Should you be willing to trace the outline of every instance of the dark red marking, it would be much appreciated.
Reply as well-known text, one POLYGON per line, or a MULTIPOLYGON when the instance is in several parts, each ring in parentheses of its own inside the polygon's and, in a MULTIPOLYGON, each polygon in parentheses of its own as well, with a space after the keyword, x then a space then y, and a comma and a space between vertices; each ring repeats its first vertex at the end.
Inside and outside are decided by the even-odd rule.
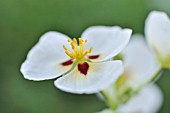
POLYGON ((90 59, 95 59, 99 58, 100 55, 92 55, 87 57, 90 59))
POLYGON ((73 60, 71 59, 67 61, 66 61, 60 64, 64 65, 62 66, 67 66, 72 64, 73 62, 73 60))
POLYGON ((78 64, 78 70, 83 74, 86 76, 89 68, 89 64, 86 62, 85 62, 81 64, 78 64))

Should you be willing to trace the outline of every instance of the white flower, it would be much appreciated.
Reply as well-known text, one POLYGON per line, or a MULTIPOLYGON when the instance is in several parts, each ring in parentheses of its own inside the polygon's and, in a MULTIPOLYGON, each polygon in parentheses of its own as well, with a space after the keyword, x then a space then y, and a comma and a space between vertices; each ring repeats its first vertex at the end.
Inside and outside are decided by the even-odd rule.
POLYGON ((111 86, 112 87, 117 87, 118 92, 119 94, 117 95, 121 95, 124 93, 128 93, 126 92, 127 90, 129 94, 130 93, 129 90, 135 91, 137 90, 146 84, 156 76, 159 72, 161 68, 160 64, 157 61, 154 54, 150 48, 146 44, 142 35, 136 34, 137 35, 133 35, 131 40, 128 45, 121 53, 122 58, 124 65, 124 72, 119 78, 116 83, 111 86))
POLYGON ((125 103, 135 94, 154 79, 158 74, 161 68, 160 64, 157 61, 153 53, 146 44, 143 37, 140 35, 133 35, 128 45, 123 51, 121 54, 124 65, 124 72, 119 78, 116 82, 109 87, 102 91, 102 93, 105 98, 105 100, 109 107, 110 107, 113 109, 117 109, 118 106, 125 103))
POLYGON ((100 112, 97 113, 156 113, 160 108, 163 102, 163 95, 160 89, 157 85, 150 85, 148 86, 143 89, 137 94, 129 100, 126 104, 119 106, 116 112, 115 112, 110 109, 106 109, 100 112))
POLYGON ((41 80, 54 79, 52 78, 60 77, 55 82, 55 86, 64 91, 68 92, 81 94, 82 93, 95 93, 107 87, 115 81, 120 75, 123 71, 122 61, 107 61, 119 53, 127 44, 130 38, 132 30, 128 29, 122 29, 116 26, 115 27, 95 26, 96 27, 91 27, 84 31, 81 37, 81 39, 77 40, 75 39, 71 40, 65 35, 58 32, 49 32, 43 35, 38 43, 32 48, 28 54, 26 61, 21 65, 21 71, 26 79, 38 81, 41 80))
POLYGON ((121 53, 122 55, 122 57, 124 64, 125 71, 124 72, 117 82, 118 82, 117 85, 120 86, 129 86, 133 88, 137 88, 142 86, 146 84, 148 82, 160 71, 161 67, 159 63, 156 59, 154 54, 150 48, 149 48, 145 42, 145 41, 142 35, 135 34, 137 35, 133 35, 131 40, 127 47, 127 48, 123 49, 125 50, 121 53))
POLYGON ((147 41, 150 46, 155 52, 155 55, 156 53, 158 59, 162 64, 162 66, 166 68, 170 68, 170 20, 166 13, 157 11, 152 11, 149 15, 146 20, 145 27, 145 33, 147 41))

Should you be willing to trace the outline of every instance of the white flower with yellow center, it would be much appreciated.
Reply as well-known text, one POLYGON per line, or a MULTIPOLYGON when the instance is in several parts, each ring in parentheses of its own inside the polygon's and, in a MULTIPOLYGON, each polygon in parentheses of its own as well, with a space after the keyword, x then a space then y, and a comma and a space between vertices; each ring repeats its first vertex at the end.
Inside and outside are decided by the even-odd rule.
POLYGON ((156 11, 152 11, 149 15, 146 20, 145 27, 145 33, 147 41, 150 46, 155 52, 159 61, 161 62, 162 66, 166 68, 170 68, 170 20, 167 14, 163 12, 156 11))
POLYGON ((81 94, 82 93, 95 93, 107 87, 111 84, 114 83, 123 71, 122 61, 114 61, 110 60, 121 51, 127 44, 130 38, 132 30, 128 29, 122 29, 116 26, 112 27, 98 26, 94 26, 96 27, 91 27, 84 31, 81 37, 83 37, 76 40, 75 37, 72 41, 68 36, 57 32, 49 32, 43 35, 38 43, 32 48, 28 54, 27 58, 21 67, 21 71, 26 79, 37 81, 41 80, 45 80, 49 79, 58 78, 55 82, 55 86, 64 91, 68 92, 81 94))
POLYGON ((132 97, 127 103, 120 105, 117 109, 117 111, 113 111, 112 109, 106 109, 100 112, 96 112, 99 113, 157 113, 162 105, 163 101, 163 96, 162 92, 158 86, 156 85, 152 85, 148 86, 143 89, 137 94, 132 97))

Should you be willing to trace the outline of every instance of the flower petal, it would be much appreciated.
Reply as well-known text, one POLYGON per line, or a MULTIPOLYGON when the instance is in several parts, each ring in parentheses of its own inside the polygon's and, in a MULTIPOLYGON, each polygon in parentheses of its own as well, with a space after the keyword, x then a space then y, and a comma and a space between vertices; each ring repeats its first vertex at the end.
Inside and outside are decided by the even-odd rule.
POLYGON ((123 105, 118 108, 118 112, 123 113, 139 113, 137 112, 142 113, 156 113, 160 108, 163 102, 163 95, 160 89, 157 85, 151 85, 146 87, 142 90, 141 90, 138 94, 131 98, 131 100, 127 102, 127 103, 123 105))
POLYGON ((88 94, 93 93, 99 92, 100 90, 104 89, 116 81, 118 77, 122 74, 123 70, 122 62, 120 61, 107 61, 109 62, 93 63, 89 63, 89 69, 87 75, 84 75, 79 72, 76 67, 72 72, 71 72, 64 76, 60 78, 55 81, 55 86, 64 91, 68 92, 81 94, 84 93, 88 94))
POLYGON ((62 49, 63 44, 69 47, 67 40, 68 37, 66 35, 56 32, 48 32, 41 37, 39 42, 29 51, 27 58, 21 67, 21 71, 26 79, 33 80, 42 80, 51 79, 56 77, 62 74, 68 70, 70 69, 71 65, 67 66, 62 66, 61 63, 62 63, 69 60, 70 59, 65 53, 63 47, 62 49))
POLYGON ((142 85, 149 81, 158 71, 160 68, 160 64, 157 62, 153 53, 148 47, 145 42, 143 37, 140 35, 134 35, 126 49, 122 52, 124 64, 125 69, 124 74, 124 76, 130 80, 126 80, 130 83, 130 82, 134 82, 133 86, 134 85, 142 85))
POLYGON ((145 27, 145 32, 147 40, 150 46, 154 49, 157 54, 161 59, 161 60, 165 60, 169 59, 170 61, 170 20, 166 13, 157 11, 152 11, 149 15, 146 20, 145 27))
POLYGON ((116 55, 125 48, 125 47, 129 41, 132 31, 133 30, 127 29, 121 29, 120 27, 116 26, 111 27, 101 26, 94 26, 89 28, 84 31, 81 37, 83 38, 81 39, 86 39, 88 40, 87 45, 87 47, 93 47, 93 51, 92 51, 91 55, 100 55, 100 60, 106 60, 111 58, 116 55))

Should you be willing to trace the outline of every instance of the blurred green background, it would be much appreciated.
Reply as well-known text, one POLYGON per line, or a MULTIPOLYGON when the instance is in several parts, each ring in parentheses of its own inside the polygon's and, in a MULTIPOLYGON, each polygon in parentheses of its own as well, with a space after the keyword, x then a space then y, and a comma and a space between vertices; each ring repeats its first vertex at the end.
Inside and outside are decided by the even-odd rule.
MULTIPOLYGON (((38 40, 41 35, 46 32, 53 30, 61 32, 66 34, 72 37, 79 37, 84 29, 89 26, 96 25, 119 25, 123 27, 133 28, 133 33, 143 33, 145 19, 151 10, 160 10, 165 12, 170 15, 170 0, 0 0, 0 113, 92 113, 100 110, 106 107, 103 102, 98 99, 95 95, 76 95, 63 92, 55 88, 53 84, 54 80, 44 81, 40 82, 36 82, 25 80, 19 70, 21 64, 24 60, 28 51, 38 40)), ((162 77, 158 81, 159 86, 161 87, 164 93, 165 97, 164 105, 159 113, 166 113, 170 111, 170 71, 165 70, 162 77)))

